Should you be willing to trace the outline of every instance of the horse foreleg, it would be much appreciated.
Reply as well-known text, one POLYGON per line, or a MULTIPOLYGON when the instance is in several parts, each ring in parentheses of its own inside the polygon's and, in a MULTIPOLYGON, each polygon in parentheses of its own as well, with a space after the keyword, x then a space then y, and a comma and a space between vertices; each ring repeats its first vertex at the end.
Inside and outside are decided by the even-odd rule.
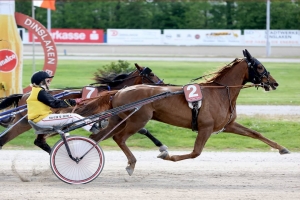
POLYGON ((289 150, 273 141, 268 139, 265 137, 260 133, 245 127, 235 122, 233 122, 226 127, 225 131, 228 132, 240 135, 249 137, 260 140, 261 141, 267 144, 273 148, 276 149, 278 149, 280 154, 286 154, 290 153, 289 150))
POLYGON ((36 140, 35 138, 34 144, 50 154, 51 152, 51 148, 46 142, 45 135, 43 134, 39 134, 38 136, 37 134, 36 140))
MULTIPOLYGON (((126 143, 127 138, 128 140, 129 135, 124 136, 123 134, 115 134, 113 137, 114 140, 118 145, 124 153, 126 156, 128 160, 128 164, 126 168, 127 173, 131 176, 132 175, 134 171, 135 165, 137 161, 135 157, 127 146, 126 143)), ((118 133, 123 133, 126 131, 122 130, 118 133)))
POLYGON ((207 130, 202 128, 198 133, 197 137, 195 142, 193 151, 189 154, 179 155, 173 155, 171 156, 166 152, 161 153, 160 157, 158 156, 160 158, 167 160, 174 161, 174 162, 186 159, 195 158, 199 156, 203 150, 204 147, 206 143, 212 132, 210 128, 208 129, 207 130))
POLYGON ((119 124, 122 120, 120 117, 116 116, 112 116, 109 120, 108 126, 105 129, 101 130, 96 134, 94 134, 90 135, 90 138, 98 142, 102 140, 103 139, 101 138, 106 139, 112 136, 113 136, 113 139, 125 154, 128 160, 128 165, 126 168, 126 170, 131 177, 135 167, 136 160, 134 156, 126 145, 125 143, 126 139, 130 136, 124 137, 123 134, 126 127, 126 121, 120 124, 119 124), (112 132, 109 131, 113 130, 112 131, 112 132))
POLYGON ((164 145, 156 138, 145 128, 143 128, 139 130, 138 133, 139 133, 146 136, 147 137, 158 147, 159 147, 159 151, 162 152, 164 152, 168 150, 168 147, 165 145, 164 145))

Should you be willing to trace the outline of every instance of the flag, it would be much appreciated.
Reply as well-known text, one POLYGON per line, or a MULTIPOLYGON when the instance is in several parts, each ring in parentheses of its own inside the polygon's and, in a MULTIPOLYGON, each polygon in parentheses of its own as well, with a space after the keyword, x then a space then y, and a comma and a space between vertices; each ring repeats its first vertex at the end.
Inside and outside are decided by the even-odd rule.
POLYGON ((56 10, 55 5, 55 0, 33 0, 33 5, 37 7, 45 8, 47 9, 56 10))

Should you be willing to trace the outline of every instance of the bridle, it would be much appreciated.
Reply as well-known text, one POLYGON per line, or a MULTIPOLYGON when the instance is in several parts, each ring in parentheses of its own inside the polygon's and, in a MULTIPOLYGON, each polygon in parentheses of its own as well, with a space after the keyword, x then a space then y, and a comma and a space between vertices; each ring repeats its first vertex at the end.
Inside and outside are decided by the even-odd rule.
POLYGON ((263 86, 265 83, 262 82, 262 79, 265 78, 267 79, 267 83, 266 84, 270 85, 269 74, 270 74, 266 69, 256 58, 252 57, 250 60, 250 61, 246 58, 244 58, 248 66, 248 80, 246 80, 242 83, 244 84, 247 82, 251 82, 255 84, 260 84, 263 86), (263 72, 258 72, 258 67, 263 67, 263 72))
POLYGON ((142 76, 142 82, 144 85, 144 79, 148 80, 150 83, 157 84, 162 84, 163 82, 163 80, 162 80, 157 77, 159 79, 158 82, 154 82, 150 77, 150 76, 154 76, 154 74, 150 72, 152 72, 152 70, 150 68, 146 67, 141 71, 140 70, 139 76, 142 76))

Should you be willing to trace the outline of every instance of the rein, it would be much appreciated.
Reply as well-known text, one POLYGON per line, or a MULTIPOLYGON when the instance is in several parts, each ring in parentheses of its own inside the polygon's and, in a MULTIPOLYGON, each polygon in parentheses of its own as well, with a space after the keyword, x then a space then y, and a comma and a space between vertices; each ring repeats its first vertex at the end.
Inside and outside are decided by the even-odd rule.
POLYGON ((243 89, 253 87, 262 87, 262 85, 260 84, 253 84, 249 85, 241 85, 227 86, 223 85, 217 86, 203 86, 199 85, 203 88, 225 88, 223 87, 227 88, 225 87, 232 88, 239 88, 239 87, 243 89))
POLYGON ((214 73, 207 74, 194 79, 191 79, 190 82, 193 82, 200 79, 204 78, 204 77, 212 75, 217 73, 219 72, 212 72, 214 73))

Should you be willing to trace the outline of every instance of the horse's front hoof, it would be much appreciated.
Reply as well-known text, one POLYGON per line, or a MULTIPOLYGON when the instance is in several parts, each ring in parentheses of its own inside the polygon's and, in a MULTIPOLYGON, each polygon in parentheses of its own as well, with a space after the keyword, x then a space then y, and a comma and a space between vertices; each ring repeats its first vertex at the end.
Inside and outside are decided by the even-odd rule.
POLYGON ((162 152, 169 150, 167 149, 169 148, 165 145, 163 145, 159 147, 159 151, 162 152))
POLYGON ((289 150, 284 148, 285 149, 282 149, 278 152, 281 154, 290 154, 290 151, 289 150))
POLYGON ((157 157, 158 158, 164 159, 169 155, 167 151, 163 151, 165 152, 161 152, 157 157))
POLYGON ((129 176, 131 176, 133 174, 134 170, 135 169, 130 166, 127 166, 126 169, 127 173, 128 171, 129 176))

